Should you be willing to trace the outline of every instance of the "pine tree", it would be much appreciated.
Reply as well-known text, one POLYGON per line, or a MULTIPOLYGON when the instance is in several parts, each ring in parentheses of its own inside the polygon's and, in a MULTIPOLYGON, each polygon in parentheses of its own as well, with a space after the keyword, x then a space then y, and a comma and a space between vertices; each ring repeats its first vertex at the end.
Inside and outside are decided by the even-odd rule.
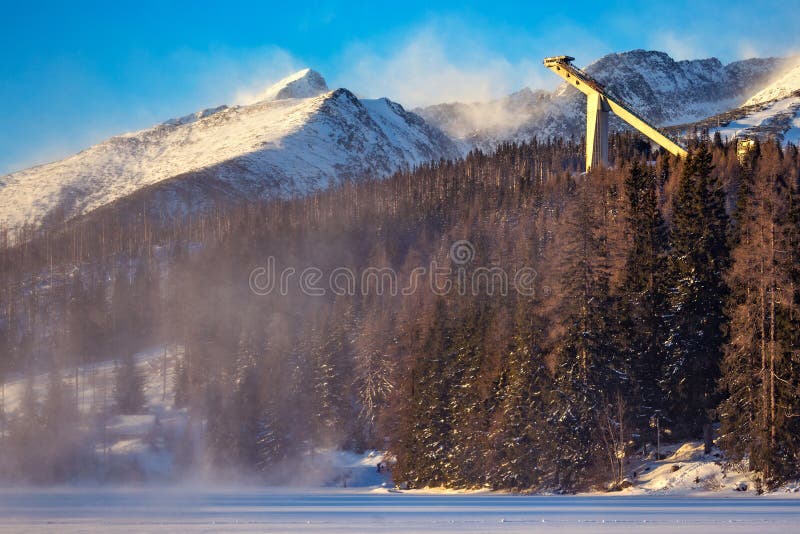
POLYGON ((44 453, 41 467, 47 471, 46 477, 50 480, 57 481, 63 481, 76 474, 79 469, 80 454, 79 445, 80 440, 78 415, 75 409, 75 404, 62 380, 61 374, 58 368, 53 368, 50 372, 46 394, 42 407, 42 436, 44 453))
POLYGON ((729 260, 724 192, 713 174, 712 155, 704 145, 687 157, 681 177, 674 210, 670 252, 668 260, 671 317, 667 342, 667 357, 662 384, 665 391, 668 411, 679 436, 704 437, 709 449, 711 414, 718 400, 716 389, 727 321, 725 310, 728 289, 724 279, 729 260))
POLYGON ((463 486, 484 486, 486 474, 486 463, 484 458, 486 447, 485 439, 488 423, 485 400, 480 389, 481 368, 486 358, 486 329, 491 321, 490 311, 485 301, 479 297, 467 299, 462 310, 458 333, 454 337, 453 350, 444 369, 444 383, 449 390, 447 395, 446 416, 453 430, 453 434, 450 446, 448 466, 443 475, 448 485, 463 486))
POLYGON ((593 372, 604 367, 611 350, 609 342, 612 338, 607 322, 610 300, 609 275, 605 245, 598 235, 598 226, 586 197, 582 195, 577 201, 570 236, 571 241, 567 246, 567 263, 562 284, 564 296, 561 313, 564 318, 565 336, 562 346, 564 365, 569 367, 567 374, 578 381, 586 383, 593 372))
POLYGON ((489 435, 492 445, 492 467, 487 477, 495 487, 537 489, 548 482, 552 474, 552 427, 548 420, 553 392, 552 378, 544 360, 544 353, 541 343, 546 331, 544 321, 531 311, 535 304, 521 298, 516 312, 515 333, 498 390, 499 407, 489 435))
POLYGON ((274 411, 271 407, 267 407, 263 411, 262 415, 257 422, 256 445, 257 460, 255 465, 264 474, 269 475, 271 469, 288 456, 287 446, 285 436, 281 433, 277 423, 277 419, 274 415, 274 411))
POLYGON ((237 461, 242 468, 248 469, 258 464, 264 458, 259 452, 259 433, 264 430, 260 426, 262 410, 259 395, 259 388, 257 371, 254 364, 251 363, 239 371, 240 376, 237 381, 235 396, 235 411, 232 415, 238 425, 235 442, 237 461))
POLYGON ((733 254, 734 263, 729 277, 732 290, 730 309, 732 335, 726 349, 721 382, 729 396, 720 406, 723 435, 720 443, 733 458, 749 457, 751 468, 760 472, 768 486, 772 487, 797 473, 795 466, 800 441, 796 436, 798 426, 794 421, 798 406, 796 391, 799 380, 796 356, 798 320, 796 306, 798 212, 793 203, 793 187, 785 182, 782 170, 780 150, 766 144, 764 150, 765 160, 753 177, 752 194, 742 206, 740 238, 733 254))
POLYGON ((628 352, 635 394, 631 395, 632 409, 640 428, 646 428, 648 419, 653 413, 662 409, 662 393, 659 382, 664 361, 664 343, 666 336, 666 321, 668 313, 668 298, 665 277, 667 238, 665 225, 658 206, 656 176, 636 162, 631 168, 625 182, 628 210, 627 222, 631 243, 620 288, 621 341, 623 349, 628 352))
POLYGON ((401 415, 403 421, 391 445, 397 456, 397 463, 393 471, 398 483, 406 483, 411 487, 438 486, 446 482, 446 473, 452 466, 449 454, 452 449, 452 427, 446 408, 449 402, 450 385, 444 382, 445 371, 451 361, 453 341, 446 304, 442 297, 435 301, 430 317, 426 320, 424 338, 417 348, 407 382, 407 413, 401 415))
POLYGON ((598 437, 600 430, 598 416, 620 391, 630 392, 629 368, 624 352, 619 349, 619 325, 617 319, 618 305, 611 293, 606 229, 601 222, 606 211, 604 198, 605 188, 600 183, 600 197, 594 196, 587 184, 577 191, 570 219, 565 250, 567 259, 562 282, 562 302, 560 312, 562 317, 564 334, 558 342, 557 354, 558 366, 555 379, 558 395, 553 404, 562 440, 558 450, 558 486, 565 488, 574 487, 589 478, 604 455, 598 437))
POLYGON ((142 372, 138 367, 134 354, 127 351, 115 368, 114 381, 114 397, 116 412, 123 414, 134 414, 141 413, 145 406, 144 387, 144 377, 142 372))
POLYGON ((173 388, 174 392, 173 405, 175 409, 185 408, 189 402, 189 386, 190 388, 188 369, 185 360, 185 356, 183 355, 176 358, 174 365, 175 369, 173 377, 173 388))
POLYGON ((387 328, 380 327, 373 331, 367 331, 366 327, 359 337, 355 353, 355 370, 357 378, 357 389, 360 408, 358 417, 362 439, 361 443, 367 447, 379 447, 384 446, 378 435, 378 418, 381 412, 386 408, 389 397, 394 389, 393 376, 395 369, 394 361, 389 352, 393 343, 392 332, 387 328))

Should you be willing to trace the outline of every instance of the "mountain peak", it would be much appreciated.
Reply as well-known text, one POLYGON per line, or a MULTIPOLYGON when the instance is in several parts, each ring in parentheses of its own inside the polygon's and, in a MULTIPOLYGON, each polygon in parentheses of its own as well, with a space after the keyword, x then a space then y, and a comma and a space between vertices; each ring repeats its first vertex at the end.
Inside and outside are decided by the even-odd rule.
POLYGON ((292 98, 304 98, 313 97, 328 91, 329 90, 325 80, 319 73, 314 70, 309 68, 305 68, 294 73, 282 79, 269 87, 255 97, 254 101, 271 101, 292 98))

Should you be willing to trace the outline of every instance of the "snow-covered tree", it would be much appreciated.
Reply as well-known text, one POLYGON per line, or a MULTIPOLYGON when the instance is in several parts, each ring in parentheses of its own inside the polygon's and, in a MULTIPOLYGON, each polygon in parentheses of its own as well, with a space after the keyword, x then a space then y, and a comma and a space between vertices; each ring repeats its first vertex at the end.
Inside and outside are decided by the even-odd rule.
POLYGON ((728 291, 724 278, 729 265, 728 236, 728 219, 724 192, 713 172, 712 153, 702 144, 695 152, 689 154, 685 163, 676 195, 670 238, 671 246, 668 262, 670 289, 670 309, 671 317, 667 342, 667 354, 662 382, 667 398, 668 412, 679 435, 694 437, 705 436, 709 448, 711 413, 718 401, 717 386, 723 346, 726 339, 727 318, 725 313, 728 291))

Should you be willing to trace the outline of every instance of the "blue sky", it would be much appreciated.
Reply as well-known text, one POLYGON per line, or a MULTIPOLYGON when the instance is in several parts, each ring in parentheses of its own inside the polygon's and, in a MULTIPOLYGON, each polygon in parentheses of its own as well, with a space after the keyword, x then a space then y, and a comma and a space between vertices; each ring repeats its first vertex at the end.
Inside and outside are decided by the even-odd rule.
POLYGON ((409 107, 442 101, 482 99, 502 95, 525 86, 552 87, 558 82, 541 67, 542 56, 569 53, 582 65, 610 52, 640 48, 665 50, 677 59, 716 56, 726 62, 753 56, 780 55, 800 52, 800 1, 729 1, 613 2, 502 2, 427 2, 412 0, 388 3, 259 1, 196 2, 107 0, 102 2, 8 2, 1 11, 0 31, 0 174, 61 158, 115 134, 138 129, 206 107, 245 100, 252 93, 296 69, 309 66, 323 73, 331 87, 346 87, 365 97, 389 96, 409 107))

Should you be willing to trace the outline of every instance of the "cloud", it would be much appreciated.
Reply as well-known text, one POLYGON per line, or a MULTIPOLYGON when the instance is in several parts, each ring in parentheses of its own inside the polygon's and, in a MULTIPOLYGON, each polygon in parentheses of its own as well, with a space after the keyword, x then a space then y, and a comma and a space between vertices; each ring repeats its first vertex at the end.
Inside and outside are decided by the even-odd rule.
POLYGON ((762 57, 756 45, 752 41, 748 40, 742 40, 738 45, 738 54, 740 58, 744 59, 758 57, 762 57))
POLYGON ((265 46, 255 48, 243 49, 220 47, 209 50, 182 49, 173 53, 170 62, 183 71, 190 83, 194 84, 190 91, 207 106, 214 106, 222 104, 244 104, 249 102, 254 95, 281 78, 304 67, 303 62, 286 50, 275 46, 265 46))
POLYGON ((374 51, 368 44, 358 43, 351 45, 345 53, 337 80, 361 95, 369 97, 388 97, 410 107, 455 101, 466 102, 483 101, 503 96, 529 85, 538 86, 553 85, 541 71, 539 63, 526 60, 513 61, 486 48, 478 38, 465 35, 453 35, 462 32, 443 31, 439 25, 431 24, 417 29, 400 40, 400 44, 382 53, 374 51))
POLYGON ((649 41, 649 46, 653 49, 666 52, 675 60, 683 60, 704 58, 710 56, 708 50, 697 42, 696 38, 692 36, 680 35, 671 31, 657 31, 649 41))
POLYGON ((288 75, 306 67, 302 62, 284 50, 273 50, 264 60, 253 65, 235 88, 230 100, 235 104, 251 104, 261 92, 266 88, 288 75))

